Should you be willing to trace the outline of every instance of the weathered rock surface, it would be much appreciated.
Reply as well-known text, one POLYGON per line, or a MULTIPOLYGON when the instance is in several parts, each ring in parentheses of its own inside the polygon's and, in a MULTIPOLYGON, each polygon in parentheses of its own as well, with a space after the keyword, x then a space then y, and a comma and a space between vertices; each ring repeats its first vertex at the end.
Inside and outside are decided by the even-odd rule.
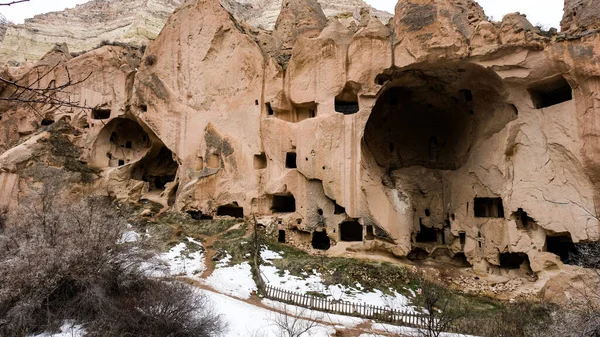
MULTIPOLYGON (((37 68, 46 69, 56 61, 67 66, 73 76, 84 76, 91 69, 103 69, 74 90, 72 98, 95 107, 91 112, 44 110, 41 117, 22 107, 8 106, 1 110, 0 135, 13 144, 38 132, 41 119, 66 120, 79 131, 72 141, 83 149, 81 159, 102 173, 95 186, 123 200, 154 199, 173 209, 211 216, 255 216, 272 233, 285 232, 288 241, 311 250, 327 250, 332 256, 353 252, 382 252, 419 259, 430 254, 458 260, 487 275, 496 292, 511 291, 527 283, 528 291, 540 291, 548 281, 547 294, 556 294, 566 274, 586 275, 585 270, 567 264, 570 249, 579 242, 600 239, 597 210, 600 205, 600 95, 599 75, 600 33, 565 38, 541 36, 521 14, 509 14, 499 23, 488 22, 478 4, 468 0, 403 0, 398 3, 394 20, 388 27, 366 15, 354 29, 335 19, 325 20, 315 1, 285 2, 276 31, 261 38, 234 19, 217 0, 186 1, 169 19, 163 31, 148 47, 144 57, 120 47, 108 46, 74 58, 59 47, 34 67, 6 68, 11 78, 34 81, 37 68), (284 50, 291 57, 284 68, 276 55, 284 50)), ((12 176, 3 178, 10 193, 20 193, 12 187, 20 168, 2 160, 0 170, 12 176)), ((65 76, 62 66, 43 84, 65 76)), ((17 158, 6 145, 7 158, 17 158)))
POLYGON ((578 31, 594 30, 600 28, 600 22, 597 21, 600 16, 600 5, 597 1, 591 0, 565 0, 563 19, 560 24, 562 31, 578 31))
POLYGON ((93 49, 103 41, 130 43, 136 45, 146 44, 158 35, 167 19, 182 0, 129 0, 125 1, 109 0, 93 0, 68 10, 38 15, 19 25, 9 24, 5 27, 7 32, 0 34, 0 65, 10 61, 18 62, 29 61, 37 61, 58 43, 67 43, 71 52, 79 52, 93 49))
MULTIPOLYGON (((220 0, 221 4, 240 21, 245 21, 254 27, 258 27, 269 30, 274 29, 275 25, 283 4, 284 0, 220 0)), ((386 12, 377 10, 371 7, 362 0, 318 0, 326 17, 331 17, 338 16, 344 18, 360 15, 360 8, 366 8, 373 17, 377 17, 385 25, 393 15, 386 12)))

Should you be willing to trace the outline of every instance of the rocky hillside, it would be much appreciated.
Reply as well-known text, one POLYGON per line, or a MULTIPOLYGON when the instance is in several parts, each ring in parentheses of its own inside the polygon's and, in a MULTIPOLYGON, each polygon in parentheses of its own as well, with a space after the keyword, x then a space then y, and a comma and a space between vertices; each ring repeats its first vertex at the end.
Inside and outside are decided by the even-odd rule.
MULTIPOLYGON (((259 27, 270 30, 274 28, 278 16, 280 12, 283 0, 220 0, 221 4, 239 20, 244 21, 255 27, 259 27)), ((387 23, 393 15, 386 12, 377 10, 369 6, 364 0, 320 0, 319 2, 325 15, 329 17, 340 15, 345 16, 351 16, 356 14, 360 8, 369 8, 371 15, 379 18, 383 23, 387 23)))
MULTIPOLYGON (((74 8, 36 16, 23 24, 15 25, 0 19, 0 63, 10 62, 14 65, 27 61, 37 61, 57 43, 66 43, 72 53, 91 50, 105 40, 131 43, 136 45, 145 44, 156 37, 173 11, 184 1, 181 0, 93 0, 74 8)), ((272 30, 281 9, 282 0, 220 0, 221 4, 240 21, 244 21, 253 26, 272 30)), ((386 23, 393 16, 389 13, 375 10, 362 0, 321 0, 320 3, 327 17, 343 14, 344 17, 351 17, 359 12, 359 8, 369 8, 370 12, 386 23)))
POLYGON ((144 43, 155 38, 163 27, 165 22, 182 0, 94 0, 60 12, 54 12, 36 16, 19 25, 8 24, 5 31, 0 30, 0 62, 18 62, 38 60, 57 43, 66 43, 72 52, 89 50, 100 44, 103 40, 125 42, 137 44, 144 43))

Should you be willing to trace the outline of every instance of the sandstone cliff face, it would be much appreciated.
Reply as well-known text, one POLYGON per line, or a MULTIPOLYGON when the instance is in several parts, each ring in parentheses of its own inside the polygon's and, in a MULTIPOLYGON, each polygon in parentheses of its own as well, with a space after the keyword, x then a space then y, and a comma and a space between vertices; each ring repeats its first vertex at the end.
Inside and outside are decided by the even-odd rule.
POLYGON ((67 43, 72 52, 86 51, 95 48, 103 41, 131 43, 137 45, 145 44, 156 37, 175 8, 180 4, 182 0, 129 0, 125 1, 105 0, 94 0, 71 9, 40 15, 28 20, 23 24, 17 25, 9 24, 6 28, 6 32, 0 35, 0 63, 11 61, 18 62, 39 60, 43 56, 57 43, 67 43))
MULTIPOLYGON (((478 272, 513 277, 534 277, 539 291, 548 280, 554 294, 561 279, 583 270, 565 265, 570 247, 580 241, 599 240, 597 209, 600 204, 600 136, 597 58, 600 35, 563 39, 538 35, 526 18, 518 14, 507 15, 500 23, 487 22, 480 7, 470 0, 400 0, 391 28, 365 16, 364 25, 356 32, 333 18, 325 24, 313 1, 301 1, 307 6, 283 8, 278 24, 286 28, 271 35, 278 52, 287 51, 291 57, 285 67, 215 0, 186 1, 170 18, 158 38, 150 44, 142 60, 117 47, 105 47, 73 59, 59 49, 36 66, 44 67, 57 60, 81 76, 91 64, 101 71, 75 91, 74 97, 97 108, 90 112, 71 111, 61 115, 48 110, 46 118, 65 118, 82 133, 74 141, 84 149, 82 160, 103 172, 96 184, 122 200, 152 199, 174 209, 207 216, 234 215, 256 216, 269 232, 286 231, 286 238, 309 251, 326 250, 329 255, 383 251, 411 258, 429 253, 464 259, 478 272)), ((7 109, 2 115, 2 136, 15 140, 34 132, 38 117, 24 109, 7 109)), ((17 193, 19 164, 28 161, 28 145, 0 157, 6 193, 17 193)), ((35 78, 27 67, 6 69, 15 78, 35 78)))

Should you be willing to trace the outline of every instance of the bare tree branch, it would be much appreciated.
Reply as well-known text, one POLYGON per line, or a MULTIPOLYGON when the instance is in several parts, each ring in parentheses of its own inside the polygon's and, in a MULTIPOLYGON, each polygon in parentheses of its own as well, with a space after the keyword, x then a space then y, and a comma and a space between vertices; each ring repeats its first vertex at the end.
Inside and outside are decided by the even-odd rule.
POLYGON ((67 65, 64 69, 67 78, 63 83, 57 84, 55 79, 51 80, 47 86, 41 86, 42 81, 47 78, 60 66, 60 62, 42 72, 38 70, 36 79, 31 83, 23 84, 18 81, 5 78, 0 75, 0 84, 3 84, 12 91, 8 96, 0 97, 0 101, 14 102, 18 104, 26 104, 38 115, 43 118, 42 114, 38 110, 35 106, 41 107, 45 106, 59 108, 64 107, 68 108, 89 109, 92 108, 73 100, 69 99, 73 93, 68 90, 84 82, 90 78, 92 74, 91 72, 81 80, 73 80, 67 65))
POLYGON ((13 1, 12 1, 8 3, 0 3, 0 6, 11 6, 11 5, 20 3, 24 2, 28 2, 30 0, 15 0, 13 1))

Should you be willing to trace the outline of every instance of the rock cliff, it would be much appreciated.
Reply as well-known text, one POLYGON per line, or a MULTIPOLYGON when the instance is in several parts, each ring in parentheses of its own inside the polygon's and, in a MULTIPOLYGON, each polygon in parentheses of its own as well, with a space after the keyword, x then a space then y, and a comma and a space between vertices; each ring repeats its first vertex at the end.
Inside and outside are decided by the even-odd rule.
POLYGON ((78 130, 71 140, 82 149, 81 161, 101 172, 89 189, 105 192, 123 201, 155 200, 170 209, 208 217, 229 215, 255 217, 273 236, 282 231, 288 243, 334 256, 386 253, 415 260, 428 255, 463 261, 479 274, 523 279, 543 294, 558 294, 562 280, 576 278, 587 271, 570 265, 569 255, 579 242, 599 240, 600 174, 599 73, 600 35, 591 30, 585 37, 572 32, 542 37, 522 14, 509 14, 499 23, 488 22, 480 6, 470 0, 400 0, 392 23, 387 27, 364 11, 354 30, 337 19, 327 19, 315 0, 283 1, 275 32, 262 39, 245 25, 240 23, 216 0, 189 0, 176 10, 140 60, 137 52, 109 45, 74 58, 60 47, 35 65, 5 69, 5 74, 16 81, 46 86, 69 75, 80 78, 92 71, 92 76, 74 89, 68 98, 85 103, 93 109, 31 109, 21 105, 2 106, 0 130, 7 151, 0 156, 0 195, 16 196, 0 200, 10 207, 17 199, 26 178, 21 169, 36 160, 29 149, 42 124, 62 120, 78 130), (36 73, 57 63, 61 65, 42 83, 37 84, 36 73), (290 57, 284 65, 276 58, 284 53, 290 57), (550 283, 551 291, 542 291, 550 283))
MULTIPOLYGON (((127 43, 138 46, 145 45, 150 41, 155 39, 163 27, 167 19, 182 2, 182 0, 94 0, 64 11, 38 15, 22 24, 16 25, 7 22, 0 17, 0 63, 11 62, 15 64, 27 61, 37 61, 58 43, 67 43, 71 52, 78 53, 90 50, 100 45, 103 41, 127 43)), ((247 23, 252 26, 272 30, 282 7, 282 0, 220 0, 221 4, 239 20, 247 23)), ((386 23, 391 18, 391 14, 371 8, 363 0, 346 0, 330 1, 320 1, 326 17, 339 16, 350 18, 364 8, 386 23)))
POLYGON ((93 49, 103 41, 130 43, 138 45, 145 44, 156 37, 175 8, 180 4, 181 0, 129 0, 125 1, 105 0, 94 0, 64 11, 38 15, 19 25, 8 24, 5 33, 0 36, 0 63, 11 61, 18 62, 38 60, 58 43, 66 43, 72 52, 79 52, 93 49))

